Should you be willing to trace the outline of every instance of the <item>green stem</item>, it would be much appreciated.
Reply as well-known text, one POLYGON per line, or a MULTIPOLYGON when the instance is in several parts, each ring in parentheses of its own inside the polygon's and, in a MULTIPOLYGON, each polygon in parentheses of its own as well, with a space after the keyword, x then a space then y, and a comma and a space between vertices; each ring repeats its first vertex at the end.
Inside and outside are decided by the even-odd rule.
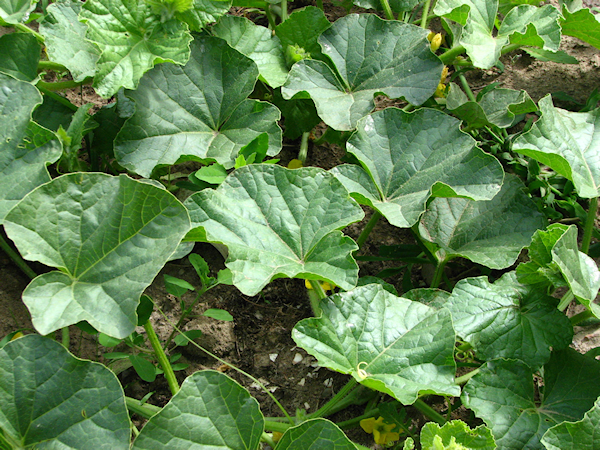
POLYGON ((265 419, 265 423, 264 428, 265 430, 274 431, 278 432, 283 433, 292 426, 295 424, 291 424, 286 422, 282 422, 271 420, 265 419))
POLYGON ((358 252, 362 247, 368 238, 373 229, 381 217, 383 215, 374 209, 372 216, 359 236, 356 242, 359 248, 358 252))
POLYGON ((277 24, 276 23, 274 19, 273 15, 270 9, 270 4, 265 2, 263 7, 270 27, 273 31, 275 29, 277 24))
POLYGON ((457 347, 458 352, 459 351, 466 352, 472 349, 473 348, 471 344, 467 342, 465 342, 457 347))
POLYGON ((308 142, 310 134, 310 130, 309 132, 304 132, 302 135, 300 149, 298 154, 298 158, 301 162, 303 167, 304 166, 306 161, 308 150, 308 142))
POLYGON ((587 310, 575 315, 570 318, 570 321, 573 326, 575 326, 588 319, 595 317, 595 316, 590 310, 587 310))
POLYGON ((44 94, 50 97, 54 100, 60 103, 73 111, 77 111, 78 108, 67 99, 55 93, 37 85, 38 90, 44 94))
POLYGON ((171 365, 152 326, 151 321, 147 321, 144 325, 147 335, 158 361, 164 372, 165 377, 172 393, 174 396, 179 390, 179 386, 171 365))
POLYGON ((320 317, 322 313, 322 310, 320 305, 321 301, 327 297, 327 296, 320 283, 316 280, 309 280, 312 289, 308 289, 308 293, 312 311, 313 311, 314 317, 320 317))
POLYGON ((37 275, 27 264, 18 253, 13 250, 12 248, 0 234, 0 247, 26 275, 33 279, 37 277, 37 275))
POLYGON ((582 240, 581 249, 583 253, 587 254, 589 250, 591 239, 595 221, 598 208, 598 197, 590 198, 590 203, 584 228, 584 232, 582 240))
POLYGON ((281 5, 281 21, 284 22, 288 17, 288 9, 287 0, 281 0, 280 7, 281 5))
POLYGON ((80 82, 77 82, 73 80, 62 81, 58 82, 46 82, 41 80, 36 83, 36 87, 50 91, 57 91, 62 90, 69 89, 92 83, 93 79, 89 77, 80 82))
POLYGON ((440 54, 439 58, 442 62, 444 65, 448 65, 452 64, 455 58, 465 52, 465 48, 462 46, 457 46, 453 48, 448 50, 441 55, 440 54))
POLYGON ((438 424, 443 425, 447 422, 446 419, 423 401, 421 399, 417 399, 413 405, 416 408, 428 417, 438 424))
POLYGON ((382 6, 387 19, 390 20, 395 20, 395 17, 392 11, 389 3, 388 0, 380 0, 382 6))
POLYGON ((276 448, 276 444, 272 436, 264 432, 263 432, 260 440, 263 442, 264 442, 272 448, 276 448))
POLYGON ((183 310, 181 315, 174 329, 173 329, 165 342, 164 348, 168 348, 176 332, 176 328, 180 327, 185 319, 190 315, 193 309, 200 299, 209 289, 208 289, 203 286, 198 292, 196 297, 189 307, 183 310))
POLYGON ((27 33, 31 34, 37 39, 39 43, 44 44, 45 40, 43 36, 32 29, 21 23, 13 24, 13 26, 18 30, 27 33))
POLYGON ((69 330, 68 326, 66 326, 61 329, 62 335, 62 345, 68 350, 70 346, 70 337, 69 330))
POLYGON ((355 378, 351 378, 341 390, 337 392, 335 396, 331 399, 324 405, 316 411, 308 416, 310 419, 314 418, 327 417, 338 403, 346 397, 352 390, 356 386, 357 382, 355 378))
POLYGON ((317 7, 323 11, 324 9, 323 4, 323 0, 316 0, 317 7))
POLYGON ((362 420, 366 419, 380 415, 379 408, 375 408, 364 414, 345 421, 339 422, 335 425, 342 429, 354 428, 362 420))
POLYGON ((130 412, 135 413, 146 419, 150 419, 154 415, 162 410, 162 408, 147 403, 143 404, 140 404, 140 401, 134 398, 129 397, 125 396, 125 400, 127 408, 130 412))
POLYGON ((38 71, 52 70, 58 72, 67 72, 68 70, 64 65, 50 61, 39 61, 38 64, 38 71))
POLYGON ((557 305, 557 310, 564 311, 574 298, 574 294, 570 288, 563 296, 560 301, 558 307, 557 305))
POLYGON ((501 55, 504 55, 520 48, 522 46, 518 44, 510 44, 503 47, 503 49, 501 51, 501 55))
POLYGON ((459 79, 463 88, 464 89, 466 94, 470 101, 475 102, 476 102, 476 98, 471 89, 463 73, 459 73, 459 79))
POLYGON ((431 0, 426 0, 426 1, 423 7, 421 22, 420 24, 421 28, 426 29, 427 27, 427 23, 431 0))
POLYGON ((449 260, 448 259, 444 259, 437 264, 435 272, 431 283, 430 288, 438 288, 443 276, 445 266, 449 260))
POLYGON ((288 421, 292 426, 296 424, 283 406, 271 392, 256 378, 241 369, 212 353, 192 340, 173 324, 160 308, 158 310, 169 325, 175 328, 177 332, 183 335, 186 340, 209 356, 222 363, 227 365, 241 374, 245 376, 257 384, 273 401, 282 412, 288 421))
POLYGON ((479 373, 480 369, 478 368, 466 374, 461 376, 462 377, 455 378, 455 382, 458 386, 459 385, 465 384, 468 380, 478 373, 479 373))

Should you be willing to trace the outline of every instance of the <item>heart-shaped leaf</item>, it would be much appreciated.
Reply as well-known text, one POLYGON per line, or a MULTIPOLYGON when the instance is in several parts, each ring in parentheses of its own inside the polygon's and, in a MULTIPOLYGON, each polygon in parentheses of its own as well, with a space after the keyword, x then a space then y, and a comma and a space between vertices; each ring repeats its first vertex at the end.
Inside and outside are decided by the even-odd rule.
POLYGON ((500 191, 493 199, 486 201, 477 201, 461 198, 436 198, 430 204, 419 225, 419 233, 426 239, 437 244, 441 247, 437 254, 440 261, 460 256, 495 269, 507 268, 516 261, 521 250, 529 244, 535 231, 545 226, 544 218, 533 202, 525 193, 523 184, 515 175, 507 175, 500 191))
POLYGON ((344 187, 330 174, 318 168, 306 168, 290 170, 277 165, 249 165, 236 170, 215 190, 204 190, 189 197, 185 204, 191 214, 193 230, 187 238, 221 243, 227 246, 229 254, 225 265, 233 272, 233 284, 246 295, 255 295, 274 278, 287 277, 298 277, 326 281, 346 289, 354 288, 358 279, 358 267, 351 253, 357 249, 355 242, 341 233, 340 229, 363 218, 364 212, 349 196, 344 187))
POLYGON ((129 448, 130 436, 130 423, 125 403, 123 390, 114 373, 101 364, 77 359, 56 341, 33 334, 16 339, 0 349, 0 431, 4 439, 15 444, 15 448, 47 448, 76 449, 93 448, 110 450, 114 449, 125 450, 129 448))
POLYGON ((358 158, 365 170, 357 166, 342 165, 331 170, 360 203, 368 205, 382 213, 391 224, 400 227, 411 227, 425 209, 425 203, 432 194, 442 196, 465 196, 479 200, 490 199, 499 191, 504 174, 500 163, 492 156, 485 153, 475 146, 475 140, 460 130, 458 120, 438 111, 427 109, 421 109, 411 114, 395 108, 388 108, 369 115, 358 122, 356 133, 348 141, 347 150, 358 158))
POLYGON ((193 43, 190 59, 184 67, 172 65, 160 65, 149 72, 141 81, 138 90, 127 93, 135 102, 136 111, 124 126, 115 141, 115 153, 121 165, 144 176, 149 176, 156 165, 173 164, 181 158, 212 159, 231 168, 240 150, 264 132, 269 136, 267 154, 273 156, 281 150, 281 130, 277 124, 280 114, 276 107, 268 103, 247 98, 254 88, 258 75, 258 71, 254 62, 229 46, 224 40, 213 37, 199 37, 193 43))
POLYGON ((549 95, 539 100, 539 106, 542 116, 533 126, 530 131, 517 138, 513 145, 513 150, 526 155, 550 167, 558 173, 572 181, 579 196, 585 198, 594 198, 600 196, 600 161, 597 156, 600 149, 600 108, 587 112, 570 112, 553 106, 551 96, 549 95))
POLYGON ((508 12, 496 35, 495 30, 498 5, 498 0, 438 0, 434 8, 434 13, 459 23, 464 27, 458 35, 458 44, 463 45, 476 67, 485 68, 490 68, 498 62, 502 48, 510 42, 515 44, 539 47, 545 50, 557 51, 560 43, 561 30, 558 21, 560 13, 553 5, 547 5, 539 8, 531 5, 521 5, 513 8, 508 12))
POLYGON ((11 208, 28 193, 36 187, 50 180, 50 176, 46 168, 47 165, 59 159, 61 155, 61 145, 53 133, 31 121, 31 114, 33 109, 42 102, 41 96, 35 87, 28 83, 0 73, 0 145, 0 224, 2 224, 6 215, 11 208))
POLYGON ((451 312, 454 326, 458 334, 473 346, 480 359, 489 360, 501 357, 521 360, 532 367, 540 367, 548 361, 552 349, 564 349, 572 342, 573 330, 568 318, 556 308, 558 300, 549 296, 535 287, 518 284, 515 272, 509 272, 493 284, 487 281, 486 277, 468 278, 459 281, 444 306, 451 312))
POLYGON ((87 25, 86 38, 97 45, 101 51, 94 83, 95 91, 103 97, 111 97, 122 87, 135 90, 142 75, 156 64, 166 62, 185 64, 189 57, 189 45, 192 38, 185 24, 175 19, 162 23, 160 16, 153 14, 150 3, 142 0, 90 0, 83 3, 79 18, 87 25))
POLYGON ((150 419, 134 442, 133 450, 162 450, 166 448, 174 450, 187 450, 193 448, 221 448, 233 450, 257 450, 264 426, 264 419, 257 401, 240 385, 222 373, 208 370, 194 373, 184 381, 179 391, 161 411, 150 419))
POLYGON ((583 418, 585 412, 591 409, 600 394, 600 363, 591 357, 582 355, 571 349, 553 352, 549 363, 545 365, 538 400, 531 369, 521 361, 501 359, 487 362, 473 378, 466 385, 461 396, 464 405, 474 410, 477 416, 483 419, 491 429, 499 449, 513 450, 538 450, 540 446, 540 439, 549 428, 564 421, 577 421, 583 418))
POLYGON ((99 48, 85 39, 87 26, 77 19, 83 3, 76 1, 65 0, 54 3, 48 6, 46 14, 43 21, 40 25, 40 33, 45 37, 46 50, 50 60, 61 64, 68 68, 75 81, 81 81, 88 77, 94 76, 96 72, 96 64, 100 56, 99 48))
POLYGON ((524 114, 537 111, 537 106, 529 96, 526 91, 519 91, 508 89, 494 89, 485 93, 478 102, 469 101, 467 97, 460 89, 458 85, 451 83, 449 92, 447 98, 447 108, 455 115, 466 122, 469 127, 476 128, 493 125, 503 128, 507 128, 514 125, 524 114))
POLYGON ((308 6, 304 8, 294 10, 285 21, 275 27, 275 31, 280 40, 283 47, 284 51, 290 46, 295 46, 299 49, 301 49, 313 59, 323 59, 320 45, 318 43, 318 38, 331 24, 321 9, 313 6, 308 6))
POLYGON ((40 59, 41 47, 33 35, 21 33, 11 33, 0 36, 0 72, 10 75, 20 80, 30 82, 38 78, 37 67, 40 59))
POLYGON ((305 421, 294 427, 288 428, 279 441, 275 450, 300 450, 325 448, 329 450, 356 450, 356 447, 338 426, 328 420, 319 418, 305 421))
POLYGON ((300 61, 293 66, 286 82, 282 88, 283 98, 290 98, 300 92, 307 92, 315 103, 318 113, 325 123, 337 130, 352 130, 360 118, 368 114, 374 108, 374 94, 383 93, 391 98, 403 97, 409 102, 416 105, 422 104, 434 93, 439 82, 443 66, 437 57, 431 52, 426 31, 416 26, 394 21, 385 21, 374 15, 366 14, 359 15, 353 14, 339 19, 319 37, 323 53, 331 59, 333 67, 321 61, 308 59, 300 61))
POLYGON ((5 220, 5 230, 25 259, 36 261, 60 269, 39 276, 30 283, 23 294, 23 300, 31 312, 34 326, 42 335, 86 319, 97 330, 114 337, 124 338, 132 332, 137 324, 136 309, 142 292, 152 281, 174 251, 189 228, 189 217, 183 205, 167 191, 145 182, 136 181, 124 175, 117 177, 94 173, 74 173, 57 178, 33 191, 9 212, 5 220))
POLYGON ((273 88, 281 86, 287 77, 288 71, 282 47, 278 37, 272 35, 272 31, 264 27, 255 24, 246 18, 228 15, 221 18, 216 25, 212 27, 212 34, 224 40, 231 46, 254 61, 262 78, 273 88))
POLYGON ((600 398, 595 401, 594 407, 590 411, 586 412, 583 419, 577 422, 564 422, 547 430, 543 436, 541 441, 547 450, 595 450, 600 448, 600 437, 597 432, 600 428, 600 398))
POLYGON ((453 356, 455 336, 450 315, 447 309, 434 310, 420 303, 394 296, 378 285, 372 284, 329 297, 321 303, 322 317, 301 320, 293 329, 292 336, 298 345, 317 358, 320 365, 342 373, 350 374, 365 386, 389 394, 404 404, 412 404, 421 394, 458 395, 460 388, 453 383, 455 367, 453 356))
POLYGON ((562 33, 566 35, 575 37, 584 41, 592 45, 596 48, 600 49, 600 23, 594 14, 590 10, 589 8, 585 8, 572 12, 565 7, 563 7, 562 18, 560 22, 562 33))

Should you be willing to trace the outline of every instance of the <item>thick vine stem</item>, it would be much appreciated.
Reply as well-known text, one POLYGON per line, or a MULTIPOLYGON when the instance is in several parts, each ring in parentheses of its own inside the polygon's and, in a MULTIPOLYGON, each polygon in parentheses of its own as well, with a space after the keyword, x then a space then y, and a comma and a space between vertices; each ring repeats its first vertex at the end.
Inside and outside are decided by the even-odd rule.
POLYGON ((335 396, 319 409, 313 413, 309 415, 309 418, 313 418, 326 417, 331 414, 336 405, 348 395, 352 390, 356 386, 357 382, 355 378, 351 378, 346 384, 335 396))
POLYGON ((440 414, 420 399, 417 399, 413 405, 416 408, 428 417, 438 424, 443 425, 447 422, 445 418, 440 414))
POLYGON ((598 197, 590 198, 590 203, 586 220, 584 228, 584 232, 581 245, 581 251, 586 254, 589 252, 590 244, 595 221, 598 208, 598 197))
POLYGON ((437 264, 433 279, 431 283, 430 288, 438 288, 439 285, 442 279, 444 273, 444 269, 448 261, 448 259, 444 259, 437 264))
POLYGON ((171 365, 152 326, 151 321, 147 321, 144 325, 147 335, 159 363, 164 372, 165 377, 172 393, 174 396, 179 390, 179 385, 178 383, 171 365))
POLYGON ((427 27, 427 23, 429 11, 431 3, 431 0, 426 0, 426 1, 423 7, 421 22, 420 24, 421 28, 426 29, 427 27))
POLYGON ((360 249, 364 244, 368 238, 373 229, 378 222, 382 215, 382 214, 375 210, 374 210, 372 215, 365 227, 362 231, 358 238, 356 242, 359 248, 360 249))
POLYGON ((77 82, 73 80, 62 81, 56 82, 45 82, 41 80, 36 83, 36 87, 45 89, 49 91, 59 91, 73 88, 92 83, 94 78, 89 77, 80 82, 77 82))
POLYGON ((392 11, 389 3, 388 0, 380 0, 383 9, 387 19, 390 20, 395 20, 395 17, 392 11))
POLYGON ((154 415, 162 410, 162 408, 147 403, 145 404, 140 404, 140 401, 134 398, 128 397, 126 395, 125 400, 127 408, 129 411, 137 414, 146 419, 150 419, 154 415))
POLYGON ((4 236, 0 235, 0 247, 26 275, 32 279, 36 278, 37 274, 31 269, 18 253, 13 250, 3 237, 4 236))
POLYGON ((564 311, 574 298, 574 294, 570 288, 563 296, 560 301, 557 307, 558 310, 563 311, 564 311))

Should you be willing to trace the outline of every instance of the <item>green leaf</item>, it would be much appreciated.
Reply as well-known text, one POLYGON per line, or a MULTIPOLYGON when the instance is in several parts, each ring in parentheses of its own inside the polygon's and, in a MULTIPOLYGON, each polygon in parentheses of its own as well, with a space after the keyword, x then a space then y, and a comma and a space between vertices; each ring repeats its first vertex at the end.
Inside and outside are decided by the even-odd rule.
POLYGON ((508 89, 493 89, 485 93, 478 102, 469 101, 458 85, 451 83, 449 93, 447 99, 447 108, 455 115, 466 122, 469 127, 474 128, 480 128, 485 126, 494 125, 504 129, 512 126, 522 119, 524 114, 537 111, 537 106, 529 96, 526 91, 519 91, 508 89))
POLYGON ((142 0, 90 0, 83 3, 79 17, 87 26, 86 38, 97 45, 102 52, 97 63, 97 72, 94 79, 94 86, 98 94, 104 97, 111 97, 122 87, 135 90, 142 75, 158 63, 170 62, 178 64, 185 64, 189 57, 189 45, 192 40, 186 25, 174 19, 162 24, 160 17, 153 14, 151 4, 142 0))
POLYGON ((388 108, 370 115, 358 121, 357 130, 348 141, 347 151, 355 155, 365 170, 357 166, 341 165, 331 170, 359 203, 369 205, 381 212, 391 224, 400 227, 409 227, 414 224, 425 209, 425 204, 432 193, 443 196, 466 196, 479 200, 492 198, 499 191, 503 176, 502 167, 496 159, 477 148, 474 139, 459 130, 459 121, 438 111, 423 108, 411 114, 395 108, 388 108))
POLYGON ((55 135, 48 130, 39 126, 31 121, 31 111, 42 102, 41 96, 35 87, 30 84, 0 73, 0 224, 2 224, 8 211, 29 192, 38 186, 50 180, 50 176, 46 168, 47 165, 58 160, 62 152, 60 144, 55 135))
POLYGON ((553 427, 547 430, 543 436, 541 441, 547 450, 597 450, 600 446, 600 437, 597 432, 600 428, 600 398, 596 400, 593 409, 586 412, 582 420, 575 422, 564 422, 553 427))
POLYGON ((103 333, 99 333, 98 336, 98 342, 103 346, 109 348, 115 347, 116 346, 123 342, 123 340, 122 339, 118 339, 107 335, 103 333))
POLYGON ((419 105, 426 101, 435 92, 444 66, 430 50, 426 30, 401 22, 385 21, 374 15, 368 14, 352 14, 339 19, 319 37, 319 42, 323 51, 332 61, 332 67, 321 61, 306 59, 294 64, 282 89, 283 98, 288 99, 301 92, 307 92, 315 103, 318 112, 323 121, 336 130, 353 130, 358 120, 368 114, 374 108, 374 95, 382 93, 391 98, 404 97, 410 104, 419 105))
POLYGON ((175 336, 174 341, 178 346, 186 346, 189 344, 190 340, 193 340, 198 338, 202 336, 202 331, 198 330, 190 330, 175 336))
POLYGON ((431 288, 417 288, 404 293, 403 296, 405 298, 422 303, 432 308, 437 309, 443 307, 450 296, 450 293, 439 289, 431 288))
POLYGON ((227 321, 233 321, 233 316, 227 311, 221 309, 217 309, 211 308, 206 310, 203 314, 204 316, 216 319, 216 320, 227 321))
POLYGON ((59 125, 58 135, 63 145, 63 159, 67 164, 67 171, 72 172, 76 171, 85 164, 79 159, 79 151, 82 146, 82 140, 87 133, 98 127, 99 124, 95 121, 89 113, 89 110, 94 106, 92 102, 87 104, 80 106, 72 116, 72 118, 66 131, 59 125))
POLYGON ((220 17, 227 13, 231 7, 233 1, 229 0, 194 0, 193 9, 180 13, 176 13, 176 17, 180 20, 188 24, 191 31, 199 32, 207 25, 218 21, 220 17))
POLYGON ((496 444, 490 430, 486 427, 482 425, 472 429, 465 423, 460 420, 453 420, 440 427, 437 423, 429 422, 421 429, 420 440, 423 450, 441 450, 445 449, 454 450, 492 450, 496 449, 496 444), (444 447, 435 446, 434 443, 436 440, 444 447), (452 444, 456 445, 453 448, 452 444))
POLYGON ((495 32, 495 22, 498 6, 498 0, 439 0, 434 7, 434 13, 460 23, 464 27, 458 40, 458 44, 463 45, 476 67, 483 68, 490 68, 498 62, 503 47, 510 42, 520 45, 526 45, 539 47, 545 50, 557 51, 560 43, 561 30, 558 21, 560 13, 553 5, 547 5, 539 8, 531 5, 521 5, 510 9, 503 21, 496 35, 495 32))
POLYGON ((208 166, 205 166, 196 171, 194 175, 196 178, 200 180, 210 184, 214 184, 218 185, 224 181, 228 174, 226 169, 222 165, 214 163, 208 166))
POLYGON ((140 326, 144 326, 149 320, 154 308, 154 304, 152 299, 147 295, 143 294, 140 298, 140 302, 136 310, 138 318, 137 325, 140 326))
POLYGON ((38 76, 37 69, 38 63, 40 59, 41 47, 33 35, 21 33, 11 33, 0 36, 0 72, 10 75, 20 80, 30 82, 36 80, 38 76))
POLYGON ((458 395, 460 388, 453 383, 455 368, 453 353, 455 337, 450 314, 446 309, 435 310, 420 303, 394 296, 378 285, 372 284, 329 297, 321 302, 322 317, 301 320, 293 329, 292 336, 298 345, 317 358, 320 365, 339 372, 351 375, 365 386, 391 395, 403 404, 411 404, 421 395, 427 394, 448 395, 458 395))
POLYGON ((14 443, 14 448, 45 448, 76 449, 93 448, 110 450, 129 449, 130 423, 125 403, 123 390, 115 375, 102 364, 77 359, 57 342, 34 334, 22 337, 9 343, 0 350, 0 429, 8 441, 14 443))
POLYGON ((36 0, 0 0, 0 25, 13 25, 24 22, 28 18, 30 13, 35 9, 37 2, 36 0))
POLYGON ((331 24, 321 9, 313 6, 307 6, 305 8, 294 10, 285 21, 275 27, 275 31, 281 42, 283 49, 295 46, 302 49, 311 56, 312 59, 319 59, 323 60, 323 56, 318 40, 320 35, 331 26, 331 24))
POLYGON ((168 293, 176 297, 180 297, 184 294, 190 290, 194 292, 195 288, 191 284, 184 280, 165 274, 162 276, 164 277, 165 287, 168 293))
POLYGON ((465 386, 462 397, 463 404, 474 411, 491 429, 499 449, 514 450, 540 449, 540 439, 549 428, 564 421, 577 421, 583 418, 585 412, 591 409, 600 393, 600 363, 593 358, 577 353, 573 348, 561 351, 553 352, 550 361, 544 368, 539 399, 536 399, 533 376, 530 368, 520 361, 503 359, 487 362, 473 378, 465 386))
POLYGON ((75 81, 82 81, 87 77, 93 77, 96 72, 96 65, 100 56, 100 49, 85 39, 87 26, 77 19, 82 7, 82 2, 63 0, 49 5, 44 19, 40 24, 39 32, 45 37, 46 50, 51 61, 59 63, 68 68, 75 81))
POLYGON ((353 444, 339 427, 335 424, 325 419, 319 418, 305 421, 294 427, 288 428, 279 441, 275 450, 297 450, 316 449, 339 450, 356 450, 357 447, 353 444))
POLYGON ((199 277, 204 288, 208 288, 212 286, 216 283, 216 279, 209 276, 210 272, 210 268, 204 259, 199 255, 194 253, 189 255, 188 259, 194 268, 199 277))
POLYGON ((537 369, 549 360, 552 349, 564 349, 572 342, 573 330, 568 318, 556 308, 557 300, 534 287, 519 284, 514 272, 508 272, 493 284, 488 282, 486 277, 461 279, 456 285, 450 297, 444 306, 451 312, 454 326, 457 333, 474 347, 479 359, 488 360, 502 357, 520 360, 537 369))
POLYGON ((543 62, 549 62, 547 61, 563 64, 579 64, 579 61, 574 57, 561 50, 554 52, 536 48, 530 47, 526 47, 522 49, 531 56, 543 62))
MULTIPOLYGON (((396 13, 401 13, 405 12, 412 11, 414 7, 424 2, 424 0, 390 0, 389 2, 391 10, 396 13)), ((352 3, 363 8, 382 10, 382 4, 380 0, 356 0, 352 3)))
POLYGON ((156 377, 156 367, 149 361, 143 357, 139 355, 130 355, 129 359, 134 369, 141 379, 147 382, 153 382, 156 377))
POLYGON ((518 137, 513 144, 513 150, 526 155, 550 167, 561 175, 572 181, 579 196, 585 198, 594 198, 600 196, 600 162, 597 157, 600 147, 600 108, 587 112, 580 113, 567 111, 553 106, 551 96, 549 95, 539 100, 539 106, 542 116, 533 126, 530 131, 518 137))
POLYGON ((282 47, 279 38, 272 35, 271 29, 256 25, 246 18, 228 15, 222 17, 217 24, 212 27, 212 32, 215 36, 225 40, 231 46, 255 62, 261 76, 269 86, 276 88, 283 84, 287 76, 288 72, 282 47))
POLYGON ((23 299, 32 314, 33 324, 40 333, 45 334, 85 319, 98 330, 114 337, 123 338, 129 335, 137 324, 136 310, 141 293, 152 281, 189 229, 189 217, 183 205, 170 193, 146 182, 136 181, 124 175, 116 177, 95 173, 74 173, 57 178, 33 191, 9 212, 4 224, 7 235, 14 241, 24 259, 40 262, 59 269, 39 276, 30 283, 23 294, 23 299))
POLYGON ((516 260, 521 250, 529 244, 535 231, 545 226, 545 220, 532 200, 524 193, 525 187, 516 175, 507 174, 501 190, 491 201, 477 201, 461 198, 436 198, 430 204, 419 225, 419 233, 423 238, 440 246, 436 255, 441 262, 459 256, 494 269, 501 269, 511 266, 516 260))
POLYGON ((600 23, 594 14, 588 9, 590 8, 581 9, 572 13, 565 7, 563 7, 563 16, 560 21, 563 34, 575 37, 590 44, 595 47, 600 49, 600 23))
POLYGON ((247 165, 235 171, 215 190, 206 190, 193 194, 184 202, 191 216, 194 229, 187 238, 221 243, 227 246, 229 253, 226 264, 233 274, 233 284, 246 295, 255 295, 274 278, 294 277, 326 281, 346 289, 355 287, 358 277, 358 267, 351 253, 357 248, 355 242, 341 233, 340 229, 363 218, 364 212, 349 196, 345 188, 330 174, 318 168, 305 168, 289 170, 277 165, 247 165))
POLYGON ((557 240, 551 251, 553 261, 559 268, 573 293, 577 299, 589 309, 596 317, 600 318, 600 305, 593 303, 600 288, 600 272, 597 265, 593 259, 584 253, 578 250, 578 244, 577 240, 578 236, 577 227, 572 224, 557 240))
POLYGON ((184 381, 180 390, 161 411, 150 419, 134 442, 133 450, 165 450, 188 450, 192 448, 221 448, 233 450, 257 450, 264 425, 264 420, 257 401, 243 388, 225 375, 215 371, 203 371, 194 373, 184 381))
POLYGON ((273 92, 273 102, 282 113, 284 120, 284 136, 291 140, 299 138, 304 132, 308 132, 321 122, 316 110, 314 103, 311 99, 296 99, 284 100, 279 89, 273 92))
POLYGON ((267 154, 273 156, 281 150, 281 130, 277 124, 280 114, 276 107, 268 103, 247 98, 252 92, 258 76, 258 71, 253 61, 227 45, 224 40, 213 37, 199 37, 193 43, 190 59, 184 67, 164 64, 156 67, 143 78, 138 89, 127 94, 135 101, 136 112, 124 125, 115 142, 115 154, 121 165, 143 176, 149 176, 156 165, 173 164, 182 158, 202 160, 213 159, 228 168, 232 167, 239 151, 258 136, 266 132, 270 138, 267 154))

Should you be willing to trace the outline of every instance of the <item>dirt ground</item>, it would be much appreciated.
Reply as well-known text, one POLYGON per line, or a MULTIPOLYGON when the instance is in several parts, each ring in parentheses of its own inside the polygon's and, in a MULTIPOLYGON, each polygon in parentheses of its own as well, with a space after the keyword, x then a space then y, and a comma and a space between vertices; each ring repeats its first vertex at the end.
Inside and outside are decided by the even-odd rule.
MULTIPOLYGON (((221 358, 258 378, 282 403, 292 415, 298 409, 312 412, 329 399, 346 381, 348 377, 317 367, 315 359, 296 347, 291 337, 291 329, 298 321, 311 315, 303 280, 281 279, 272 283, 257 297, 246 297, 233 287, 218 286, 201 298, 194 312, 196 316, 185 323, 184 330, 199 329, 204 335, 197 342, 221 358), (229 311, 234 318, 232 322, 223 322, 200 315, 208 308, 219 308, 229 311)), ((565 37, 561 48, 581 62, 577 66, 535 61, 522 51, 504 56, 505 71, 480 71, 471 76, 470 81, 475 90, 495 80, 512 89, 525 89, 535 101, 549 93, 563 91, 583 104, 594 88, 600 88, 600 51, 576 39, 565 37)), ((0 338, 16 330, 33 331, 28 311, 21 300, 21 294, 29 281, 4 253, 0 251, 0 338)), ((179 301, 167 293, 164 286, 163 273, 187 280, 198 289, 201 283, 188 260, 184 258, 167 264, 146 292, 170 321, 176 322, 180 314, 179 301)), ((130 367, 118 374, 128 396, 140 398, 154 391, 149 401, 162 407, 170 397, 164 380, 160 375, 154 383, 142 382, 130 367)), ((95 336, 90 336, 73 325, 70 329, 71 351, 78 357, 104 362, 103 353, 116 350, 102 347, 95 336)), ((365 253, 376 254, 379 246, 413 242, 410 231, 397 229, 380 220, 366 245, 365 253)), ((193 372, 207 368, 224 370, 222 364, 189 344, 181 349, 181 362, 189 364, 188 368, 178 373, 180 382, 193 372)), ((342 149, 329 145, 310 149, 307 164, 327 168, 337 165, 344 154, 342 149)), ((265 416, 281 415, 271 400, 251 381, 230 369, 226 373, 246 386, 261 403, 265 416)), ((600 332, 594 328, 576 330, 575 347, 581 351, 600 346, 600 332)), ((224 266, 223 256, 209 244, 197 244, 193 250, 207 260, 213 275, 224 266)), ((394 267, 394 263, 360 262, 361 276, 375 275, 384 269, 394 267)), ((164 339, 171 331, 171 326, 160 313, 155 311, 152 319, 159 336, 164 339)), ((283 163, 294 157, 300 142, 286 142, 281 158, 283 163)), ((427 269, 414 266, 412 274, 413 282, 417 287, 427 275, 427 269)), ((372 445, 372 437, 356 429, 349 436, 365 445, 372 445)), ((344 232, 356 239, 369 216, 369 211, 362 223, 353 225, 344 232)), ((72 102, 79 104, 89 101, 89 91, 72 94, 72 102)), ((402 273, 385 279, 402 292, 402 273)), ((430 402, 443 412, 446 407, 442 399, 432 398, 430 402)), ((419 412, 409 409, 414 422, 423 420, 419 412)), ((195 299, 192 292, 182 297, 188 303, 195 299)), ((39 265, 31 264, 38 273, 49 270, 39 265)), ((600 6, 600 1, 592 1, 587 6, 600 6)))

